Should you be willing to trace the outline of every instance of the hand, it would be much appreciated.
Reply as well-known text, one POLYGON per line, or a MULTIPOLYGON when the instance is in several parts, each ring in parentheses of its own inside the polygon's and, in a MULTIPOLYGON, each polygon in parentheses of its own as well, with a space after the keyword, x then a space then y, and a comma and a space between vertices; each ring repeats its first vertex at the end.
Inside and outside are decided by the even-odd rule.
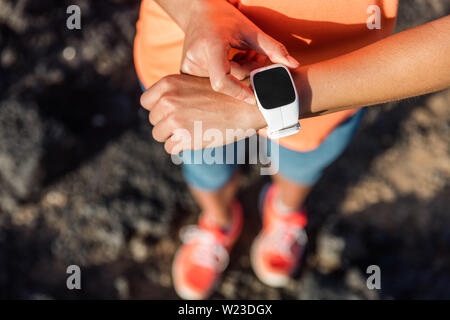
POLYGON ((199 149, 224 145, 249 136, 267 124, 256 106, 212 90, 208 79, 185 75, 170 75, 157 82, 141 96, 141 105, 150 112, 149 121, 154 127, 152 133, 155 140, 164 143, 165 150, 169 153, 176 154, 184 150, 199 149), (200 123, 202 131, 198 137, 198 127, 194 133, 194 125, 200 123))
POLYGON ((267 57, 274 63, 280 63, 292 68, 297 68, 299 64, 287 51, 284 45, 267 35, 230 3, 223 0, 202 0, 193 2, 189 15, 183 27, 185 34, 181 72, 201 77, 209 77, 214 90, 250 103, 255 103, 254 96, 251 90, 239 81, 247 77, 250 71, 266 64, 267 57), (230 48, 246 50, 246 53, 238 53, 231 62, 229 58, 230 48))

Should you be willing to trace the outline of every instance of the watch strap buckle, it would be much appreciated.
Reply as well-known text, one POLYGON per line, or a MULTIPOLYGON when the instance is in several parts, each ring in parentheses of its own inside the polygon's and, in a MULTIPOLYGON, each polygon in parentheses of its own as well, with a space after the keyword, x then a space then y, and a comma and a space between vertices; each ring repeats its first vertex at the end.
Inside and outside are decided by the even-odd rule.
POLYGON ((269 126, 268 130, 268 134, 269 138, 273 139, 277 139, 291 135, 295 134, 296 133, 300 130, 300 125, 298 121, 297 123, 291 126, 277 130, 271 130, 269 126))

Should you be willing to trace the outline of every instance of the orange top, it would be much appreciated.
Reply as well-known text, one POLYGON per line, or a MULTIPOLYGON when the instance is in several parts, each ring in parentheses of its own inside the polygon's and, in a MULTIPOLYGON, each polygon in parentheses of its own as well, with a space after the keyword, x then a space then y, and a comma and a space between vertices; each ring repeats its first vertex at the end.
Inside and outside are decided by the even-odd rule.
MULTIPOLYGON (((355 50, 390 35, 394 30, 398 4, 398 0, 239 0, 232 0, 233 4, 238 1, 237 8, 265 32, 284 44, 290 53, 294 57, 303 65, 307 65, 335 57, 355 50), (367 21, 372 14, 368 9, 370 5, 377 5, 380 9, 380 16, 381 29, 367 29, 367 21)), ((137 24, 137 33, 135 41, 134 53, 137 72, 145 87, 149 87, 163 76, 179 73, 183 46, 184 33, 162 8, 152 0, 142 0, 140 18, 137 24)), ((280 139, 280 144, 293 150, 306 151, 315 149, 329 134, 338 125, 356 112, 356 110, 347 110, 331 114, 300 120, 301 130, 297 134, 280 139)))

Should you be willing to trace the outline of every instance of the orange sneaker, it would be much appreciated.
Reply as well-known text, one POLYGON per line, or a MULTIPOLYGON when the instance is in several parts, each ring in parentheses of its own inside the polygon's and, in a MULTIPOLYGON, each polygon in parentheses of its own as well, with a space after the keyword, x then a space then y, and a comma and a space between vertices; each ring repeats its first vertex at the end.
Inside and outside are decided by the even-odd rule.
POLYGON ((172 267, 172 274, 175 291, 181 298, 190 300, 195 299, 206 299, 215 288, 220 278, 222 273, 227 268, 229 257, 229 253, 240 234, 243 222, 242 212, 242 208, 239 202, 235 201, 231 206, 232 216, 232 222, 230 227, 226 233, 213 222, 207 219, 202 215, 199 220, 198 225, 194 225, 183 227, 180 231, 180 235, 183 242, 182 246, 176 252, 172 267))
POLYGON ((267 285, 274 287, 281 287, 287 284, 291 276, 296 270, 299 265, 307 239, 304 229, 307 223, 306 212, 303 210, 298 212, 284 213, 277 211, 275 204, 279 191, 273 184, 267 190, 262 203, 263 221, 263 228, 252 244, 250 257, 252 266, 255 273, 260 280, 267 285))

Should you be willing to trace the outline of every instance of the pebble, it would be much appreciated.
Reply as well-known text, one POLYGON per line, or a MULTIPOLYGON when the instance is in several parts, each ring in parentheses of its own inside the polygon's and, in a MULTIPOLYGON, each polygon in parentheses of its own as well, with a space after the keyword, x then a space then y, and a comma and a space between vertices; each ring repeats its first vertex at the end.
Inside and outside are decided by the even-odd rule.
POLYGON ((129 247, 131 254, 133 258, 136 262, 143 262, 148 256, 148 250, 146 245, 143 241, 142 239, 135 237, 130 240, 129 247))
POLYGON ((45 207, 57 207, 61 208, 66 206, 67 202, 68 201, 67 196, 62 193, 55 191, 49 191, 44 197, 42 201, 42 205, 45 207))

